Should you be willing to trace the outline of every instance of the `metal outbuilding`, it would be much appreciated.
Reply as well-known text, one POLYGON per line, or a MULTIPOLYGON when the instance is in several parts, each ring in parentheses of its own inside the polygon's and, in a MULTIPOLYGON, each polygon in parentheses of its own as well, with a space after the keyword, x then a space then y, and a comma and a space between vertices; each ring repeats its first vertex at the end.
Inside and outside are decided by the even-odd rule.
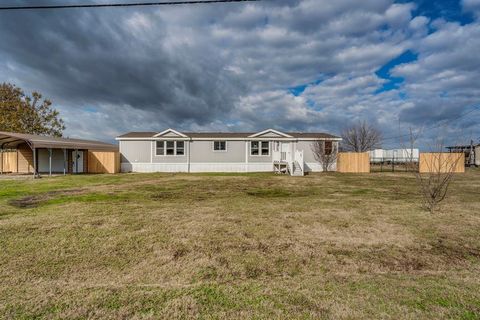
POLYGON ((35 176, 39 173, 64 173, 114 173, 119 171, 119 161, 118 146, 111 144, 97 141, 54 137, 8 132, 0 132, 0 166, 1 172, 26 173, 33 173, 35 176))

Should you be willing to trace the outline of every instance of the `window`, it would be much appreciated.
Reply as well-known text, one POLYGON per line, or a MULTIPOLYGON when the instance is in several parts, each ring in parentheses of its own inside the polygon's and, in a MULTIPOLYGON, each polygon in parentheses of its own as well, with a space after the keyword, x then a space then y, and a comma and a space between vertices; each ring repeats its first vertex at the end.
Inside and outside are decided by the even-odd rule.
POLYGON ((176 155, 182 155, 186 154, 184 152, 184 141, 176 141, 176 155))
POLYGON ((169 140, 167 141, 157 141, 156 144, 156 156, 181 156, 185 155, 185 142, 183 141, 177 141, 169 140))
POLYGON ((159 156, 163 156, 164 154, 164 142, 166 141, 156 141, 156 155, 159 156))
POLYGON ((251 155, 254 156, 262 155, 263 156, 268 156, 270 153, 270 145, 269 141, 252 141, 251 144, 251 155))
POLYGON ((261 152, 262 156, 268 156, 269 154, 269 142, 267 141, 262 141, 261 144, 261 152))
POLYGON ((213 144, 213 150, 216 151, 226 151, 226 141, 214 141, 213 144))
POLYGON ((175 141, 166 141, 166 155, 175 155, 175 141))
POLYGON ((328 155, 332 154, 333 150, 333 145, 332 141, 325 141, 324 144, 325 154, 328 155))
POLYGON ((259 155, 259 142, 257 141, 252 141, 251 144, 251 155, 255 156, 259 155))

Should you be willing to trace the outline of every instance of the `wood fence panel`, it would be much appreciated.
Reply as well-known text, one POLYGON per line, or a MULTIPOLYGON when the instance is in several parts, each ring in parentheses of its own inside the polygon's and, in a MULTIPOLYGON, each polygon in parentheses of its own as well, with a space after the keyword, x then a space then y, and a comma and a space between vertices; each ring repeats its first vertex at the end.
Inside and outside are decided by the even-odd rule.
POLYGON ((120 156, 119 152, 106 152, 88 151, 88 173, 116 173, 120 172, 120 156))
POLYGON ((2 159, 0 159, 0 171, 6 173, 16 173, 17 171, 17 152, 15 151, 9 151, 7 152, 2 152, 1 155, 2 159))
POLYGON ((33 152, 30 147, 26 144, 20 144, 17 148, 17 159, 18 173, 33 173, 33 152))
POLYGON ((457 173, 465 173, 465 157, 464 153, 421 153, 419 161, 419 173, 446 173, 450 172, 457 173))
POLYGON ((349 152, 347 153, 339 153, 337 159, 337 171, 344 173, 370 173, 370 162, 368 153, 357 153, 349 152))

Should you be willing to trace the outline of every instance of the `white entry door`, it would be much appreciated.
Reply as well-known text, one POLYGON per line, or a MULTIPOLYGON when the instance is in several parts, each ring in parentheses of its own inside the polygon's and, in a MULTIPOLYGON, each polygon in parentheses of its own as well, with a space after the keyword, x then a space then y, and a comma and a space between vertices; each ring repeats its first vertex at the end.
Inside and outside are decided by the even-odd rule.
POLYGON ((72 151, 72 169, 73 173, 83 173, 84 171, 83 165, 84 163, 84 152, 82 151, 72 151))

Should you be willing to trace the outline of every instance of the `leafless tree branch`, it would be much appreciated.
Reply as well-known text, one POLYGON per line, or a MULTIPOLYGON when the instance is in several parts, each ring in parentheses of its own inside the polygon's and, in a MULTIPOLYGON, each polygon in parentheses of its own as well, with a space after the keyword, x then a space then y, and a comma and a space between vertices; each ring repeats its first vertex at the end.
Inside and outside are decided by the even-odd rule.
POLYGON ((381 146, 382 136, 381 132, 374 126, 369 124, 365 121, 356 124, 346 129, 342 133, 342 146, 346 151, 359 152, 365 152, 381 146))
POLYGON ((333 170, 334 165, 336 164, 338 152, 338 142, 330 141, 315 141, 312 145, 312 151, 317 162, 321 164, 324 173, 333 170))

